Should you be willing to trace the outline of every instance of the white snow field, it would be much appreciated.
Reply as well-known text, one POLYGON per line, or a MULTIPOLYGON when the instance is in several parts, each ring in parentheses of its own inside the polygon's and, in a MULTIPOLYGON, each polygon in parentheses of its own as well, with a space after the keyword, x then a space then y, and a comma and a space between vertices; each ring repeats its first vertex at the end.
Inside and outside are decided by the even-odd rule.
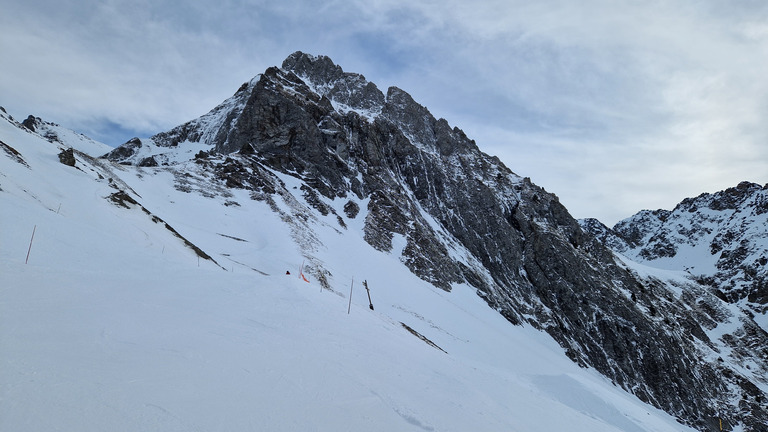
MULTIPOLYGON (((342 230, 334 218, 310 220, 312 235, 293 230, 263 201, 252 200, 244 190, 226 196, 178 191, 167 168, 119 167, 78 154, 75 168, 58 163, 59 146, 14 126, 4 113, 0 123, 0 280, 0 431, 499 431, 642 432, 691 431, 666 414, 638 401, 592 370, 577 367, 548 336, 529 327, 512 326, 466 286, 457 286, 448 294, 414 277, 394 254, 379 253, 364 242, 361 228, 365 209, 342 230), (331 290, 323 290, 311 275, 306 283, 297 274, 304 261, 318 263, 330 271, 331 290), (156 218, 163 220, 221 264, 201 259, 156 218), (147 209, 128 204, 124 208, 105 198, 115 192, 116 184, 147 209), (362 281, 367 280, 375 310, 370 310, 362 281), (434 347, 405 328, 402 323, 433 343, 434 347), (348 314, 350 285, 354 290, 348 314)), ((99 155, 92 142, 84 151, 99 155)), ((286 209, 297 204, 284 201, 277 204, 286 209)))

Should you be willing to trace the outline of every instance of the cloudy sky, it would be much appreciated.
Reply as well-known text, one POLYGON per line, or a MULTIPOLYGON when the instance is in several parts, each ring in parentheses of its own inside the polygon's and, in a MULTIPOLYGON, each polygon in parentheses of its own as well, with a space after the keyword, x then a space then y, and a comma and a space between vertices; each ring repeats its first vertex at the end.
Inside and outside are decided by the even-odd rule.
POLYGON ((515 0, 337 0, 226 0, 189 2, 157 0, 0 0, 0 104, 18 119, 33 114, 76 130, 113 146, 136 136, 146 137, 202 115, 233 93, 240 85, 297 50, 329 56, 347 71, 361 73, 384 90, 393 84, 407 91, 420 103, 466 132, 487 153, 499 156, 508 167, 557 195, 575 217, 596 217, 610 225, 642 209, 671 208, 683 198, 734 186, 743 180, 768 184, 768 3, 763 1, 515 0))

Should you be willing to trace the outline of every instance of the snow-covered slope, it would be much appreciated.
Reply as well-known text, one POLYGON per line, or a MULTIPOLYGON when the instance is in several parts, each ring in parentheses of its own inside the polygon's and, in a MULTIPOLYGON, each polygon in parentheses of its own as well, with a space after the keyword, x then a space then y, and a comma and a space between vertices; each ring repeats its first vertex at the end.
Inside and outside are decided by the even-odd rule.
POLYGON ((20 126, 3 113, 0 122, 0 363, 0 430, 285 430, 377 430, 688 431, 668 415, 642 403, 590 369, 578 368, 548 336, 527 326, 514 326, 493 310, 464 283, 449 292, 437 289, 409 272, 394 254, 375 250, 364 241, 360 217, 344 218, 347 230, 340 229, 336 215, 318 216, 307 202, 299 180, 279 173, 284 185, 274 200, 253 199, 245 189, 202 189, 207 173, 192 161, 174 169, 145 167, 128 169, 75 152, 75 167, 60 163, 58 155, 73 143, 50 142, 20 126), (308 283, 298 277, 302 264, 311 268, 319 263, 305 262, 308 248, 326 270, 326 288, 308 271, 308 283), (301 219, 313 229, 302 231, 285 219, 301 219), (370 310, 363 280, 368 284, 374 309, 370 310))
MULTIPOLYGON (((113 149, 110 146, 96 141, 82 134, 73 131, 58 124, 46 121, 38 117, 30 115, 21 124, 28 130, 33 132, 51 142, 56 143, 64 147, 73 148, 88 155, 97 157, 113 149)), ((6 118, 8 113, 2 113, 6 118)))

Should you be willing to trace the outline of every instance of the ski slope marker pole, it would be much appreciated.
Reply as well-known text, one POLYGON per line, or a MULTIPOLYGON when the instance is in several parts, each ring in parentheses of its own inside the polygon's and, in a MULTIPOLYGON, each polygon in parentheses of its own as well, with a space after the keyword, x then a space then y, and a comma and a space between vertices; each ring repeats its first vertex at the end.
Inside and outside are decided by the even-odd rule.
POLYGON ((369 308, 374 311, 374 307, 373 307, 370 295, 370 291, 367 282, 367 280, 364 280, 363 284, 367 292, 369 301, 369 308))
POLYGON ((351 308, 352 291, 353 289, 354 279, 353 277, 352 282, 350 288, 349 302, 348 309, 348 314, 350 314, 351 308))
POLYGON ((25 264, 28 264, 28 261, 31 250, 31 248, 35 233, 36 229, 36 224, 33 228, 33 231, 30 242, 27 255, 26 256, 25 264))

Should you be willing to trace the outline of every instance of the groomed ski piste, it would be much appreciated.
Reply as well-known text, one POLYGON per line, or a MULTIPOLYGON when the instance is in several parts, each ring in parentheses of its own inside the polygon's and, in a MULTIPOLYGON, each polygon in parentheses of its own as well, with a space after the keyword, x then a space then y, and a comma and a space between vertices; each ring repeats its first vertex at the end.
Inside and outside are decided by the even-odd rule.
MULTIPOLYGON (((361 214, 340 228, 334 216, 305 220, 312 230, 305 233, 283 219, 304 201, 297 186, 295 196, 276 200, 278 211, 244 191, 183 191, 176 187, 183 169, 123 167, 87 157, 111 149, 90 144, 76 155, 76 167, 60 164, 58 155, 65 147, 17 127, 4 112, 0 121, 0 276, 0 430, 7 431, 474 431, 669 432, 692 431, 665 413, 640 402, 591 369, 579 368, 549 336, 526 326, 512 326, 469 288, 459 284, 447 293, 412 275, 394 253, 379 253, 362 240, 366 203, 360 202, 361 214), (308 270, 301 279, 301 266, 328 269, 326 289, 308 270), (109 198, 120 189, 138 204, 109 198), (212 260, 202 258, 184 240, 206 253, 212 260), (368 281, 374 311, 361 282, 368 281)), ((289 190, 299 181, 284 175, 289 190)))

